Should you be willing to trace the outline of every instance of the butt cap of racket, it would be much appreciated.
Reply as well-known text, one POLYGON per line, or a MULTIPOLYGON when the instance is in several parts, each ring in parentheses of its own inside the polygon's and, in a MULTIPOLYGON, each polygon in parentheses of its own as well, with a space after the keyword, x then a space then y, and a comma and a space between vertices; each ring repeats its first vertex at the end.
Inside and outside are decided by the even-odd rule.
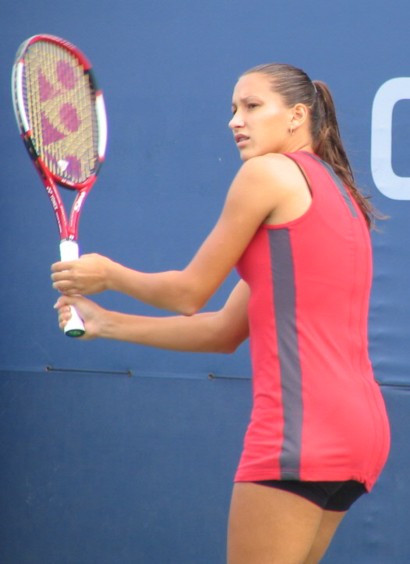
MULTIPOLYGON (((71 337, 82 337, 85 333, 85 328, 83 322, 75 308, 71 306, 71 317, 64 328, 65 335, 71 337)), ((60 241, 60 256, 62 261, 68 261, 77 260, 79 256, 78 242, 70 239, 60 241)))

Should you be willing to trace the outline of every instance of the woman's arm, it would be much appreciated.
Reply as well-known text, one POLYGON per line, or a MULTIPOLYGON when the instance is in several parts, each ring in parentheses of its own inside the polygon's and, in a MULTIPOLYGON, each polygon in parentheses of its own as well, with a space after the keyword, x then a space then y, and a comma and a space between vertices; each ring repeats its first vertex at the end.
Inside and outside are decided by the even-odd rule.
POLYGON ((288 192, 288 173, 293 163, 282 155, 270 155, 251 159, 244 163, 230 187, 222 213, 215 227, 186 268, 180 271, 172 271, 156 273, 145 273, 130 269, 99 255, 86 255, 74 262, 54 264, 52 278, 56 289, 65 294, 90 294, 110 289, 124 293, 151 305, 186 315, 192 315, 202 308, 234 267, 257 230, 274 209, 285 199, 288 192))
POLYGON ((58 300, 56 307, 59 311, 60 327, 63 329, 70 316, 69 305, 74 305, 83 319, 85 324, 87 338, 102 338, 120 340, 164 349, 180 351, 232 353, 248 336, 247 306, 249 297, 249 290, 246 282, 240 281, 234 289, 222 309, 216 312, 202 313, 191 316, 151 317, 131 315, 108 311, 87 299, 77 296, 70 297, 64 296, 58 300))

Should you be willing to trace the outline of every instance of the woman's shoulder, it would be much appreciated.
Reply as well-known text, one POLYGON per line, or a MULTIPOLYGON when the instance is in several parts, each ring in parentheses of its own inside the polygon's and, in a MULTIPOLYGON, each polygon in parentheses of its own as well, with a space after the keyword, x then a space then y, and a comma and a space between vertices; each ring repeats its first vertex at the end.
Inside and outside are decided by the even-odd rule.
POLYGON ((295 187, 295 183, 302 179, 301 171, 295 161, 290 158, 286 155, 281 153, 269 153, 269 154, 253 157, 245 161, 242 165, 239 174, 250 179, 256 179, 272 183, 277 187, 287 188, 290 187, 295 187))
POLYGON ((290 160, 288 156, 282 153, 268 153, 263 155, 252 157, 248 159, 242 164, 242 168, 267 168, 273 170, 279 168, 286 167, 290 160))

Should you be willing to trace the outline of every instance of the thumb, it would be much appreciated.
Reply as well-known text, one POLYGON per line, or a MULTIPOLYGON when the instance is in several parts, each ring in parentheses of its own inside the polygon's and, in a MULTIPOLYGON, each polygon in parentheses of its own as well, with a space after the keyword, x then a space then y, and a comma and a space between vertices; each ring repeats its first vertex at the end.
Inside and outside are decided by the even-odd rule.
POLYGON ((60 309, 63 307, 68 306, 75 305, 76 301, 75 297, 71 297, 66 295, 61 295, 56 302, 53 307, 55 309, 60 309))

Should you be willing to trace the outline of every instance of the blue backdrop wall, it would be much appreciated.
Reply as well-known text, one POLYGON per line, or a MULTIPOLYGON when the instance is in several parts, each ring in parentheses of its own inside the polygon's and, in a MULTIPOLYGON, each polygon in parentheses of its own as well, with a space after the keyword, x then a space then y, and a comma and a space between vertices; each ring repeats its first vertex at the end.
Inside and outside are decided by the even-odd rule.
MULTIPOLYGON (((388 218, 374 235, 375 271, 370 322, 371 355, 391 415, 392 451, 386 469, 373 493, 358 503, 344 523, 325 561, 331 563, 385 564, 410 562, 410 543, 407 527, 409 447, 410 285, 409 255, 410 167, 408 140, 410 129, 410 48, 407 25, 410 8, 406 0, 362 2, 234 0, 123 0, 22 1, 2 3, 0 23, 2 42, 0 76, 0 223, 2 229, 0 293, 1 320, 0 363, 0 561, 9 564, 129 564, 223 564, 226 522, 232 480, 250 408, 250 369, 246 344, 232 356, 178 354, 112 342, 83 343, 65 338, 58 330, 52 306, 56 297, 49 280, 49 265, 58 259, 57 231, 50 205, 26 155, 14 121, 10 93, 10 70, 19 43, 35 33, 53 33, 76 43, 90 57, 105 95, 109 119, 109 145, 106 163, 85 208, 80 231, 82 252, 100 252, 141 271, 183 267, 214 224, 239 160, 227 128, 232 86, 242 71, 257 64, 274 60, 302 66, 313 78, 327 81, 335 96, 342 132, 359 183, 388 218)), ((155 312, 126 298, 109 293, 98 297, 101 305, 130 312, 155 312)), ((219 307, 235 281, 234 274, 207 307, 219 307)))

